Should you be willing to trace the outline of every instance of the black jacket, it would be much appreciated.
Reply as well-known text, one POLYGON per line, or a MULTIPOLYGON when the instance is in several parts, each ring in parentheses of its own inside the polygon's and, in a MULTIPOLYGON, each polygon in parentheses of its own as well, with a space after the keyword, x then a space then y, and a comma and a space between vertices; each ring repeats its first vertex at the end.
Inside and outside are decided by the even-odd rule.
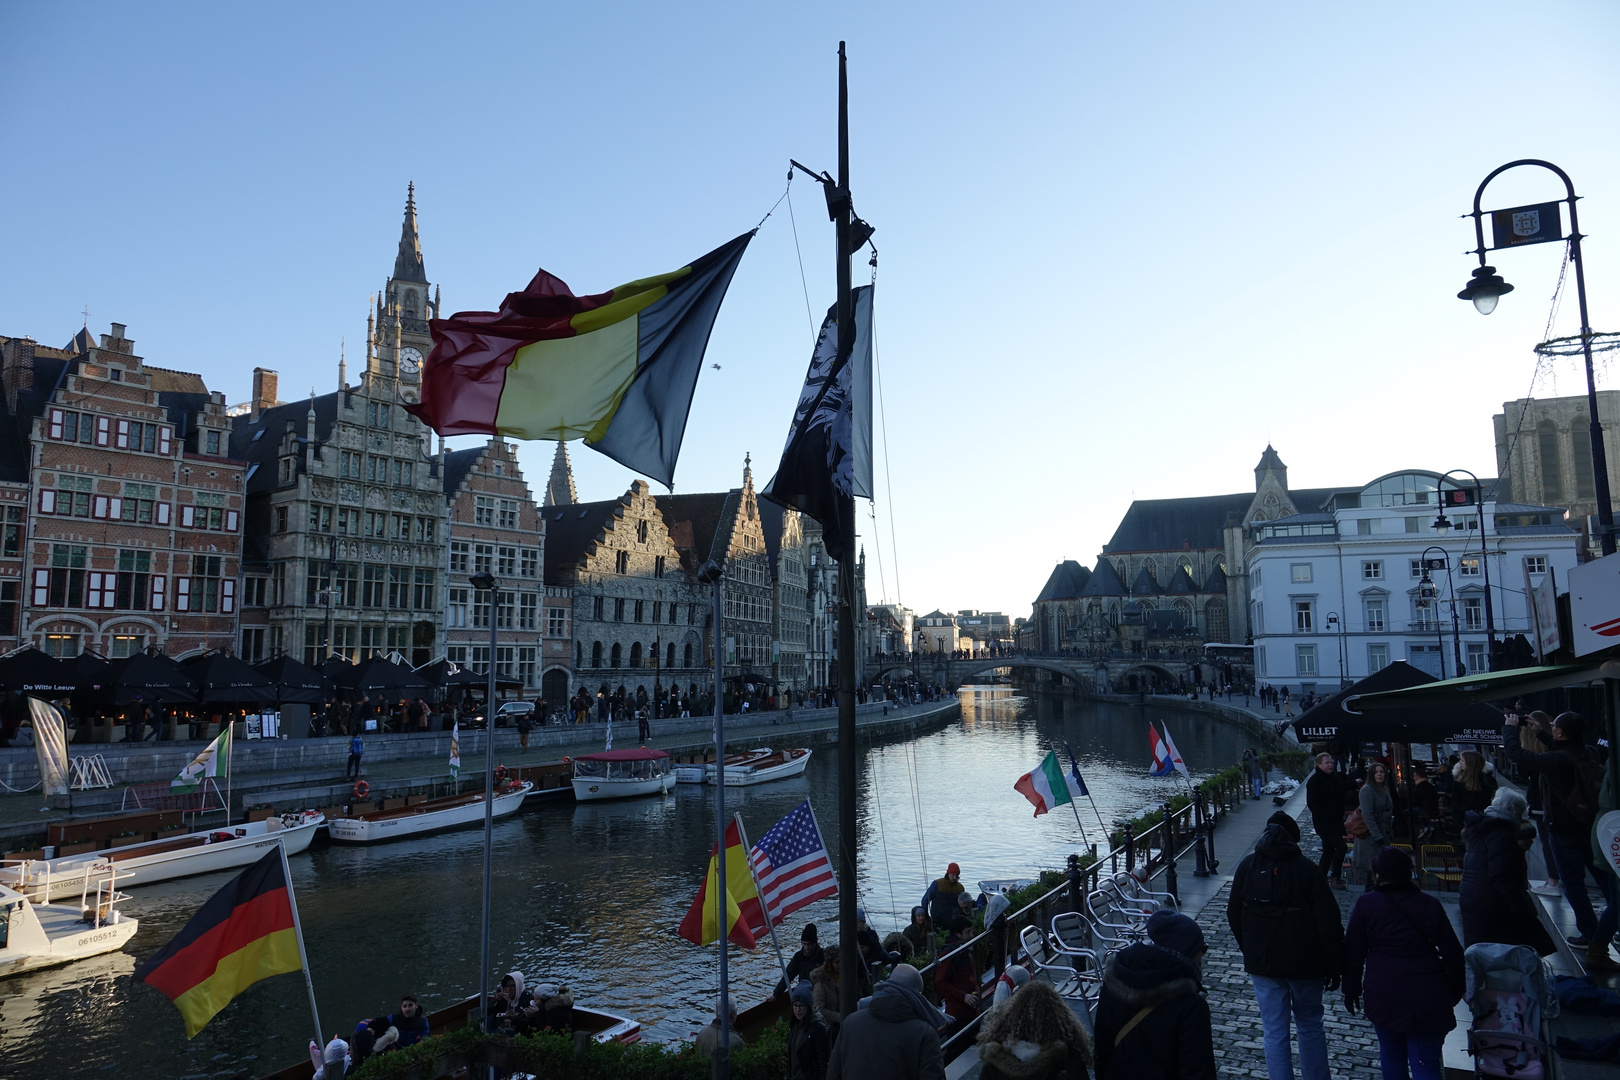
POLYGON ((825 953, 818 944, 814 944, 808 951, 796 951, 788 961, 785 980, 780 978, 774 993, 779 997, 784 996, 788 993, 791 985, 796 985, 800 981, 809 979, 813 971, 824 963, 825 953))
POLYGON ((1346 813, 1345 796, 1349 781, 1337 772, 1327 774, 1315 768, 1306 783, 1306 803, 1314 823, 1334 823, 1342 837, 1342 824, 1346 813))
POLYGON ((1553 743, 1549 752, 1537 753, 1524 750, 1519 744, 1517 727, 1509 726, 1503 728, 1503 752, 1519 767, 1535 774, 1543 783, 1542 802, 1549 830, 1561 834, 1587 836, 1592 822, 1577 820, 1556 793, 1574 789, 1579 782, 1576 771, 1578 762, 1590 756, 1591 752, 1586 746, 1573 743, 1553 743))
POLYGON ((830 1038, 827 1025, 811 1013, 803 1022, 795 1021, 791 1024, 788 1035, 788 1080, 825 1080, 830 1048, 830 1038))
POLYGON ((1094 1051, 1098 1080, 1214 1080, 1216 1074, 1210 1008, 1203 996, 1198 965, 1179 952, 1144 943, 1129 946, 1107 958, 1095 1020, 1094 1051), (1152 1011, 1117 1043, 1119 1033, 1141 1009, 1152 1005, 1152 1011))
MULTIPOLYGON (((1497 816, 1469 814, 1462 833, 1466 849, 1459 899, 1464 947, 1483 942, 1530 946, 1544 957, 1556 951, 1556 947, 1539 920, 1537 908, 1528 891, 1528 876, 1525 853, 1519 845, 1521 825, 1497 816)), ((1528 826, 1530 837, 1534 838, 1534 827, 1528 826)))
POLYGON ((828 1059, 827 1080, 944 1080, 945 1074, 940 1038, 933 1019, 923 1019, 900 994, 877 994, 866 1008, 860 1008, 848 1014, 828 1059))
POLYGON ((1344 938, 1338 905, 1324 874, 1305 856, 1279 825, 1269 825, 1252 852, 1240 862, 1229 891, 1228 923, 1244 954, 1245 972, 1266 977, 1310 979, 1342 974, 1344 967, 1344 938))

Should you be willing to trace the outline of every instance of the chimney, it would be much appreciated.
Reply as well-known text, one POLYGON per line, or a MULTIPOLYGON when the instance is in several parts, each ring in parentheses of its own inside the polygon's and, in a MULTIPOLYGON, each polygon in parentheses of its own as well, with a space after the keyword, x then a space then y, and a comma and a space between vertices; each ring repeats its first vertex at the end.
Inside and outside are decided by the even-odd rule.
POLYGON ((256 422, 261 412, 277 404, 278 375, 276 371, 257 367, 253 370, 252 393, 252 419, 256 422))
POLYGON ((35 342, 26 338, 9 338, 0 343, 0 383, 3 387, 6 409, 11 416, 16 414, 18 396, 21 391, 33 389, 34 367, 33 363, 35 342))

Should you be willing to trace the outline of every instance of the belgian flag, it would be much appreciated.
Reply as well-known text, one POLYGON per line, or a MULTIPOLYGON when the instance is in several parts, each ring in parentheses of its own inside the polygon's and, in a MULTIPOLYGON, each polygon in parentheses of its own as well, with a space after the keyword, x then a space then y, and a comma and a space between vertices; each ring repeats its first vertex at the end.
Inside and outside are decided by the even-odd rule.
POLYGON ((136 968, 135 977, 157 988, 174 1002, 183 1017, 189 1039, 245 988, 269 976, 302 970, 301 953, 284 859, 279 845, 216 893, 166 946, 136 968))

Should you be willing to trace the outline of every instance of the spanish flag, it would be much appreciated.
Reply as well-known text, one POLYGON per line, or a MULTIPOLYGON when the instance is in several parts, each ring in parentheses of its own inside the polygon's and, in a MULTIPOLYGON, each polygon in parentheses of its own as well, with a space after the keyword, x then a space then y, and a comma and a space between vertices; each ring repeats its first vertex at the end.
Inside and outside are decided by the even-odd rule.
MULTIPOLYGON (((754 949, 757 943, 746 918, 742 918, 739 905, 752 901, 757 907, 758 897, 749 863, 748 850, 743 846, 738 823, 733 819, 726 832, 726 854, 727 886, 725 900, 728 937, 731 942, 748 949, 754 949)), ((705 881, 678 929, 679 936, 700 945, 710 945, 720 936, 718 908, 718 851, 712 853, 705 881)))
POLYGON ((248 986, 269 976, 302 970, 289 883, 286 878, 283 858, 279 845, 216 893, 166 946, 135 969, 135 977, 157 988, 173 1001, 185 1021, 188 1038, 195 1036, 207 1022, 248 986))
POLYGON ((462 312, 430 323, 434 346, 423 369, 421 402, 405 407, 442 435, 480 433, 562 441, 583 438, 589 446, 653 480, 670 486, 697 380, 715 318, 735 270, 751 238, 752 231, 670 273, 633 281, 604 293, 576 297, 562 280, 541 269, 523 292, 508 294, 497 312, 462 312))

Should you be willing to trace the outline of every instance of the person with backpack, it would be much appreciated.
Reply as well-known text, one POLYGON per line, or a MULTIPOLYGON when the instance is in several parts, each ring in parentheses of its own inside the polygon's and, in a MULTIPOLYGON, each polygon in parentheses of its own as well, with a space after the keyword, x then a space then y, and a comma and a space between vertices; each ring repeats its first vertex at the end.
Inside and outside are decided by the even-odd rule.
POLYGON ((1300 825, 1283 810, 1273 814, 1253 851, 1240 862, 1229 890, 1228 924, 1244 956, 1244 969, 1250 974, 1261 1015, 1267 1070, 1271 1080, 1292 1080, 1294 1075, 1290 1046, 1290 1023, 1297 1025, 1301 1074, 1305 1080, 1329 1080, 1329 1073, 1322 993, 1339 990, 1344 969, 1344 937, 1339 908, 1325 876, 1299 849, 1300 825))
POLYGON ((1160 911, 1149 917, 1145 927, 1147 939, 1107 955, 1095 1016, 1093 1044, 1097 1080, 1216 1080, 1217 1072, 1210 1007, 1202 983, 1202 961, 1208 946, 1195 920, 1176 912, 1160 911))
POLYGON ((1587 971, 1615 971, 1620 969, 1607 949, 1620 921, 1619 877, 1599 867, 1589 841, 1596 818, 1604 768, 1584 741, 1584 718, 1577 712, 1563 712, 1553 719, 1551 747, 1540 754, 1522 749, 1518 737, 1519 715, 1507 714, 1503 734, 1503 751, 1515 765, 1536 775, 1540 781, 1557 871, 1576 921, 1578 936, 1568 939, 1571 946, 1586 949, 1585 964, 1587 971), (1607 901, 1602 918, 1597 918, 1587 893, 1586 875, 1590 873, 1607 901))

